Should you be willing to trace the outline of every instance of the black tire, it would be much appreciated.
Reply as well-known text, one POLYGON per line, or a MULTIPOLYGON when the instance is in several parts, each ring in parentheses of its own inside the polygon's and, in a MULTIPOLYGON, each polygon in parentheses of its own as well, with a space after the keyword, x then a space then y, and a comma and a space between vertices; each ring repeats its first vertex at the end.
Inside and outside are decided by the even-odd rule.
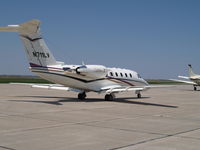
POLYGON ((107 101, 111 101, 115 98, 111 95, 113 94, 106 94, 105 96, 105 100, 107 101))
POLYGON ((198 90, 197 89, 196 85, 195 87, 194 85, 194 91, 198 90))
POLYGON ((78 99, 83 100, 87 97, 86 96, 85 92, 83 93, 79 93, 78 95, 78 99))
POLYGON ((81 67, 77 67, 75 70, 77 74, 79 74, 81 73, 77 70, 81 67))
POLYGON ((137 95, 137 98, 141 98, 141 94, 139 92, 137 95))

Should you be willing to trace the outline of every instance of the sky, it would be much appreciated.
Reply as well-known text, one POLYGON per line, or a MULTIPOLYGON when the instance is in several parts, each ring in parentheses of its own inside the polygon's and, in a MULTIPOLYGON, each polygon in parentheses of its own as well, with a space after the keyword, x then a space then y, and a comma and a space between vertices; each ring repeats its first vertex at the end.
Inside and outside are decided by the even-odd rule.
MULTIPOLYGON (((188 71, 187 64, 192 64, 195 72, 200 74, 200 10, 200 0, 58 0, 54 1, 40 0, 23 0, 15 1, 1 0, 0 11, 0 26, 6 26, 10 24, 19 24, 34 19, 38 19, 42 22, 41 27, 41 31, 44 39, 57 60, 63 61, 67 64, 81 64, 83 60, 85 64, 97 64, 104 65, 108 67, 116 67, 134 70, 140 74, 144 79, 164 79, 175 78, 179 75, 187 75, 188 71)), ((0 75, 33 75, 28 68, 29 66, 24 52, 24 48, 17 34, 18 33, 10 33, 0 32, 0 75)))

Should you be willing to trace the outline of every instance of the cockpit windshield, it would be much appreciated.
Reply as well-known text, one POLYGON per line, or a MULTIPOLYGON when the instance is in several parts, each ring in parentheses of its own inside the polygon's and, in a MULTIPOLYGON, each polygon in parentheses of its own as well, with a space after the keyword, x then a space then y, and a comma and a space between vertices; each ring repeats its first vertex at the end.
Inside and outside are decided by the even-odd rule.
POLYGON ((142 78, 139 73, 138 75, 137 73, 138 78, 142 78))

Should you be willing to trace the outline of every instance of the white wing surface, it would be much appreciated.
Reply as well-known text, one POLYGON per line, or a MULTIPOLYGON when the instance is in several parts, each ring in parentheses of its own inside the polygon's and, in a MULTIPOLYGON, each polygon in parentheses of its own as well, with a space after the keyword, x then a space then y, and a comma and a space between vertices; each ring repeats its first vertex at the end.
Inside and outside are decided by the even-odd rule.
POLYGON ((136 91, 141 91, 146 90, 150 87, 147 86, 146 88, 145 86, 139 87, 134 86, 130 86, 128 87, 108 87, 102 88, 102 91, 105 91, 105 93, 117 93, 121 92, 136 91))
POLYGON ((177 76, 180 78, 187 79, 191 79, 189 77, 183 76, 177 76))
POLYGON ((175 79, 170 79, 170 80, 178 82, 185 83, 193 85, 198 85, 196 83, 192 81, 188 81, 175 79))

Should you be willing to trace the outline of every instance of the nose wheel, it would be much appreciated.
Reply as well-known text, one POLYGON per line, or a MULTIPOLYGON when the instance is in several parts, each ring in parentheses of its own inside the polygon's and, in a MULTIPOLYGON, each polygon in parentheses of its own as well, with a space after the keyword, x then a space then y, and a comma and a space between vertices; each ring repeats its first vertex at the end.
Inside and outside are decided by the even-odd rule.
POLYGON ((194 85, 194 91, 198 90, 197 89, 196 85, 195 87, 194 85))
POLYGON ((137 96, 137 98, 141 98, 141 93, 138 93, 137 96))
POLYGON ((142 96, 140 92, 141 91, 137 91, 135 92, 137 96, 137 98, 141 98, 142 96))
POLYGON ((84 100, 86 97, 86 93, 84 91, 83 93, 79 93, 78 96, 79 101, 80 100, 84 100))

